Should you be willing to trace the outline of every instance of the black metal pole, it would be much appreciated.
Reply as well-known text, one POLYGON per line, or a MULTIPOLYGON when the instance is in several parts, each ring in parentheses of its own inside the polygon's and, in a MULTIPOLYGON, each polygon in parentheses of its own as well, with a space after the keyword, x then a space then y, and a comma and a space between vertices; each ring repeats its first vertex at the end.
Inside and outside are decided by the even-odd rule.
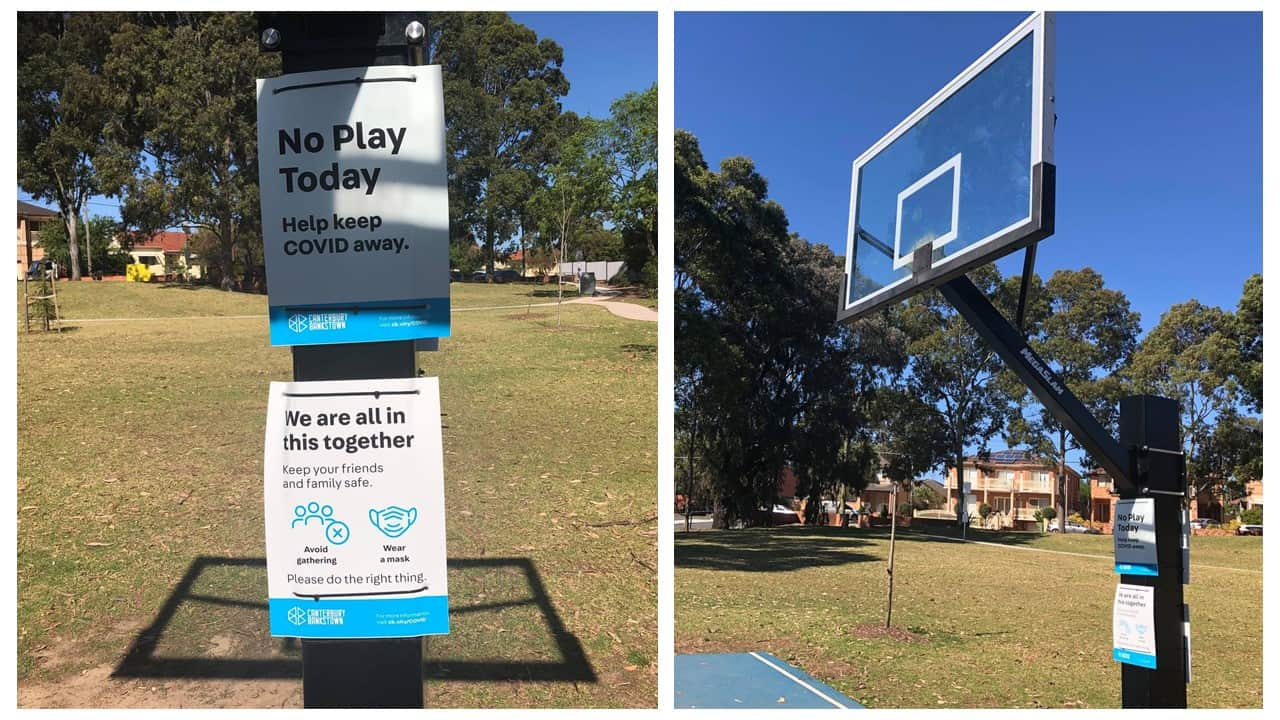
POLYGON ((1121 575, 1121 583, 1154 587, 1153 614, 1157 667, 1153 669, 1121 663, 1122 708, 1187 708, 1187 662, 1184 633, 1183 555, 1181 545, 1181 525, 1185 489, 1179 432, 1179 415, 1177 401, 1151 396, 1133 396, 1122 399, 1120 407, 1120 441, 1130 449, 1131 465, 1138 488, 1120 490, 1122 499, 1153 497, 1158 576, 1121 575))
MULTIPOLYGON (((1121 583, 1154 587, 1153 620, 1157 661, 1155 670, 1122 663, 1122 706, 1126 708, 1185 708, 1188 661, 1183 622, 1188 616, 1183 597, 1182 505, 1185 494, 1177 401, 1153 396, 1133 396, 1121 400, 1121 440, 1117 443, 1042 359, 1033 352, 1024 338, 965 275, 961 275, 939 286, 944 296, 1054 416, 1113 478, 1122 498, 1154 498, 1158 576, 1121 575, 1121 583)), ((957 478, 957 488, 963 493, 963 478, 957 478)))
POLYGON ((1054 416, 1114 479, 1120 488, 1131 486, 1127 454, 1058 376, 1028 345, 1024 338, 965 275, 960 275, 939 286, 943 295, 1054 416))
MULTIPOLYGON (((258 27, 261 50, 281 52, 283 73, 379 65, 408 64, 421 58, 421 39, 425 34, 425 14, 405 13, 260 13, 258 27), (417 54, 407 37, 417 34, 417 54), (408 27, 416 20, 421 24, 410 32, 408 27)), ((424 708, 423 638, 352 640, 302 640, 303 702, 305 708, 424 708)), ((418 372, 414 341, 293 347, 292 351, 294 380, 302 381, 401 378, 417 377, 418 372)))

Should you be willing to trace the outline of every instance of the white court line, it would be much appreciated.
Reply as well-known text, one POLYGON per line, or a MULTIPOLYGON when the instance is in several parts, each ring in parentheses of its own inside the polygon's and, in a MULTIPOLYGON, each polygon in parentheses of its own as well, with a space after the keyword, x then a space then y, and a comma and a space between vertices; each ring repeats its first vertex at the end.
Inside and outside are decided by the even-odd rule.
MULTIPOLYGON (((913 532, 910 534, 932 538, 1009 549, 1058 554, 1107 560, 1114 560, 1114 557, 1048 549, 1024 547, 991 542, 963 539, 917 532, 913 532)), ((1191 570, 1208 569, 1243 572, 1262 575, 1262 571, 1209 565, 1198 565, 1193 563, 1191 570)))
POLYGON ((789 672, 771 663, 755 652, 749 652, 750 655, 772 669, 778 672, 823 699, 830 703, 837 708, 844 709, 849 709, 848 707, 833 699, 789 672))

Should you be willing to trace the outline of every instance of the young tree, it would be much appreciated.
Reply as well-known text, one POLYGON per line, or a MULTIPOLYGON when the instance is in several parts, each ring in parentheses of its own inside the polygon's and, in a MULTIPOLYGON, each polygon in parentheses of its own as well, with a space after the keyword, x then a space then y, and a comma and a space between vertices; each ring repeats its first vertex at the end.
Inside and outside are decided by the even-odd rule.
POLYGON ((79 222, 86 200, 102 190, 94 162, 104 143, 103 132, 113 116, 110 97, 102 72, 110 48, 109 33, 119 20, 116 13, 25 13, 18 13, 17 136, 16 156, 19 186, 36 199, 56 203, 66 230, 68 267, 73 280, 82 278, 79 222))
MULTIPOLYGON (((572 135, 559 143, 559 159, 547 168, 547 183, 531 201, 537 215, 541 217, 549 235, 553 235, 558 239, 559 263, 565 262, 567 248, 573 239, 573 234, 601 211, 607 202, 609 181, 609 166, 600 148, 603 124, 588 117, 579 121, 572 135)), ((557 326, 560 326, 560 306, 563 296, 563 285, 559 282, 557 273, 557 326)))
POLYGON ((882 475, 893 484, 890 548, 887 566, 888 582, 885 626, 890 628, 893 605, 894 571, 898 499, 899 489, 910 489, 913 479, 946 461, 950 446, 949 439, 941 426, 934 421, 934 409, 910 393, 890 387, 882 387, 876 394, 872 414, 879 428, 877 442, 881 459, 882 475))
MULTIPOLYGON (((1090 267, 1079 270, 1057 270, 1038 292, 1032 291, 1043 305, 1028 339, 1032 348, 1059 376, 1079 399, 1101 417, 1108 418, 1119 399, 1111 394, 1115 385, 1104 380, 1125 364, 1134 349, 1140 326, 1140 315, 1131 310, 1127 297, 1120 291, 1105 288, 1102 277, 1090 267)), ((1010 443, 1026 446, 1037 455, 1054 463, 1057 481, 1054 496, 1058 517, 1067 517, 1076 498, 1068 497, 1066 453, 1081 447, 1067 429, 1027 391, 1022 395, 1023 411, 1012 417, 1007 435, 1010 443)))
MULTIPOLYGON (((911 297, 901 310, 901 321, 911 339, 908 349, 912 365, 907 380, 908 391, 932 410, 933 423, 946 434, 948 445, 947 468, 955 468, 957 475, 957 495, 954 507, 958 525, 962 528, 966 525, 963 484, 965 448, 972 444, 985 451, 988 442, 1002 430, 1012 404, 1011 386, 998 359, 959 314, 934 290, 911 297)), ((970 279, 991 296, 1001 281, 994 265, 985 265, 970 273, 970 279)))

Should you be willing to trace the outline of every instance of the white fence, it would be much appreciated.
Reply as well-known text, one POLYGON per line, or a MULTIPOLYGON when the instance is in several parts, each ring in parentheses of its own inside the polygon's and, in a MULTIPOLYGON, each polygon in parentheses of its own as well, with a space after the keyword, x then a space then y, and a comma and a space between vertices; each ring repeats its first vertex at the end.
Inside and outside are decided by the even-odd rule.
POLYGON ((593 262, 583 261, 560 263, 559 268, 561 276, 578 276, 585 272, 594 273, 598 283, 606 283, 615 275, 622 270, 625 264, 623 261, 597 261, 593 262))

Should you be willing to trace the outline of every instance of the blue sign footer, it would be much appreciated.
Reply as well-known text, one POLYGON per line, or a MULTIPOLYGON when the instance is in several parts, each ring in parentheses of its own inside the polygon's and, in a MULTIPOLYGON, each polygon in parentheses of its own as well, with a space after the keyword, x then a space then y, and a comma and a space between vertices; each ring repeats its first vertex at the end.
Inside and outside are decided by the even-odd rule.
POLYGON ((448 297, 365 303, 342 303, 299 307, 278 305, 269 307, 270 343, 274 346, 286 346, 394 341, 450 336, 450 302, 448 297))
POLYGON ((270 632, 272 636, 308 638, 388 638, 449 634, 448 599, 446 595, 432 596, 365 598, 269 598, 270 632))
POLYGON ((1150 669, 1156 669, 1156 656, 1118 648, 1113 648, 1113 659, 1118 662, 1144 667, 1150 669))

